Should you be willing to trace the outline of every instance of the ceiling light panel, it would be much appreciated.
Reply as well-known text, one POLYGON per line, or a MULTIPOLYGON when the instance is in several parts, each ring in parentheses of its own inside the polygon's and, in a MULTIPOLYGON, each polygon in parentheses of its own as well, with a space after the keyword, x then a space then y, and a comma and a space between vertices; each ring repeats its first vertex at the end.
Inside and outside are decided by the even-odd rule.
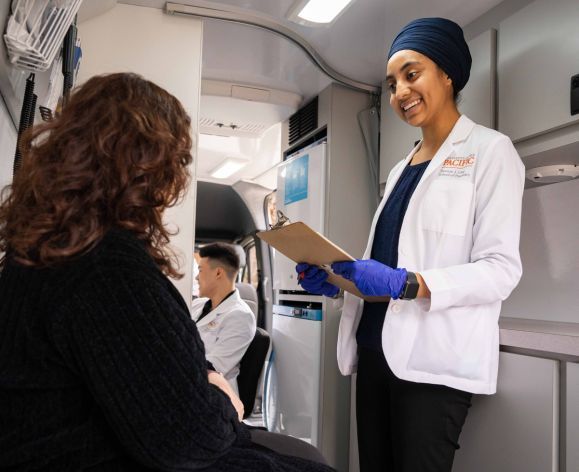
POLYGON ((214 178, 221 179, 226 179, 238 172, 240 170, 248 164, 248 162, 237 159, 228 158, 213 170, 210 175, 214 178))
POLYGON ((288 19, 296 23, 313 26, 326 25, 332 23, 345 9, 353 0, 297 0, 288 13, 288 19))

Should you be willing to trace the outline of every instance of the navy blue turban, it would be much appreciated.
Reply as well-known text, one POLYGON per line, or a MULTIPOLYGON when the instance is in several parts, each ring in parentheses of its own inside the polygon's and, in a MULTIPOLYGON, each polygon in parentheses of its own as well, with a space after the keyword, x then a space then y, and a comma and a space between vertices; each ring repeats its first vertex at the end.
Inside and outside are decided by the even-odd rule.
POLYGON ((404 27, 394 40, 388 55, 388 59, 397 52, 401 50, 411 50, 421 53, 428 57, 434 62, 451 78, 455 93, 463 89, 469 78, 472 59, 466 42, 461 27, 452 21, 444 18, 420 18, 412 21, 404 27))

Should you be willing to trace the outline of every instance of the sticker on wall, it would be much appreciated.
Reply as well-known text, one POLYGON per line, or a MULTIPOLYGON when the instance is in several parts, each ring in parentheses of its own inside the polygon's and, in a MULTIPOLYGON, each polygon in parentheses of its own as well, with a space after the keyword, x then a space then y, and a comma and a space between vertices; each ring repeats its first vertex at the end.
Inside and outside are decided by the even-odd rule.
POLYGON ((307 198, 308 194, 308 173, 309 155, 307 154, 300 157, 287 165, 286 169, 285 186, 285 193, 284 204, 287 205, 307 198))

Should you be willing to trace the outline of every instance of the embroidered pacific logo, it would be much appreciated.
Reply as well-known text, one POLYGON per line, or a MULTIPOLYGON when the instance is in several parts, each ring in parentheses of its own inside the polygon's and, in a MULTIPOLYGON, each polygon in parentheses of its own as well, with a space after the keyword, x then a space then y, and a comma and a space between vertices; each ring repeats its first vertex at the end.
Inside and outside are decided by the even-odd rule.
POLYGON ((475 154, 471 154, 465 157, 450 157, 445 160, 439 174, 440 177, 457 179, 455 178, 462 178, 469 179, 473 174, 474 167, 476 160, 475 154))
POLYGON ((449 168, 460 169, 474 165, 476 159, 474 155, 472 155, 463 158, 459 157, 449 158, 444 161, 443 167, 449 168))

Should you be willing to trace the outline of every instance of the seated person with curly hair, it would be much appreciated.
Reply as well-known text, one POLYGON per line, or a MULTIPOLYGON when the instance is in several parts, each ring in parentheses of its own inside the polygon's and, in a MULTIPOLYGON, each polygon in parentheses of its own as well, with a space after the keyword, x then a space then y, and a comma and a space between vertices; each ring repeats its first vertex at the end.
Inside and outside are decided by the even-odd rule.
POLYGON ((132 73, 93 77, 77 91, 58 119, 31 129, 22 141, 23 163, 11 186, 5 190, 0 207, 0 253, 4 252, 0 265, 0 470, 77 471, 330 471, 317 451, 304 443, 262 431, 252 432, 240 421, 241 403, 223 377, 208 370, 203 345, 186 303, 166 276, 179 277, 168 247, 169 235, 162 222, 163 211, 177 202, 189 183, 188 165, 192 162, 190 120, 178 100, 154 84, 132 73))

